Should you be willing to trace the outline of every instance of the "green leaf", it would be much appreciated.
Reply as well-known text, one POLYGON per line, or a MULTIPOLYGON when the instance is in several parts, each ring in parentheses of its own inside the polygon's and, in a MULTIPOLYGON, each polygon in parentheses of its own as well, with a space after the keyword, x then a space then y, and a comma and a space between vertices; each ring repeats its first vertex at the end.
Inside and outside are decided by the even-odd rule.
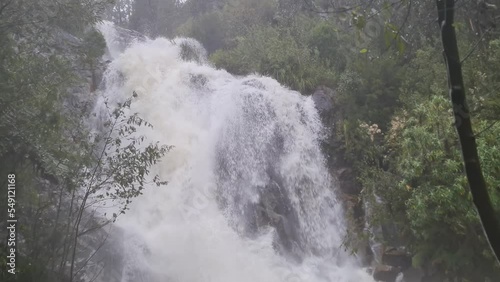
POLYGON ((384 38, 386 47, 389 47, 391 45, 392 41, 394 38, 394 32, 393 30, 385 29, 384 34, 384 38))
POLYGON ((360 30, 361 30, 366 26, 366 22, 367 22, 365 17, 361 15, 354 15, 353 20, 355 24, 356 27, 360 30))
POLYGON ((363 49, 361 49, 360 52, 362 54, 364 54, 368 52, 369 51, 365 48, 363 49))
POLYGON ((404 41, 400 38, 398 38, 397 41, 397 47, 400 54, 400 55, 403 54, 406 48, 406 45, 404 41))
POLYGON ((462 22, 454 22, 453 25, 454 28, 458 31, 462 30, 464 29, 466 25, 462 22))

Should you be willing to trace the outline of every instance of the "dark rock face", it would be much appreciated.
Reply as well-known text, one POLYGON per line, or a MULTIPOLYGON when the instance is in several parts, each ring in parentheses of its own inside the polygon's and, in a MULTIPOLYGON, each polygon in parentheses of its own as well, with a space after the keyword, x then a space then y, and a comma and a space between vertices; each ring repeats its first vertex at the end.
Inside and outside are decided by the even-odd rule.
POLYGON ((391 282, 395 282, 398 275, 402 275, 403 281, 408 282, 412 281, 417 282, 420 278, 418 270, 411 268, 412 263, 412 259, 410 255, 402 248, 385 248, 382 254, 382 259, 381 264, 376 266, 374 270, 373 275, 374 279, 378 281, 391 282))
POLYGON ((270 226, 275 228, 277 235, 276 247, 281 253, 286 254, 298 259, 302 252, 300 246, 300 235, 298 234, 299 226, 298 227, 299 221, 296 213, 291 207, 289 197, 282 185, 283 185, 279 178, 271 176, 271 182, 267 185, 259 190, 259 202, 255 208, 255 217, 250 219, 256 223, 257 227, 270 226))
POLYGON ((338 131, 337 125, 338 126, 342 120, 341 111, 337 106, 338 97, 335 91, 325 86, 319 86, 311 97, 314 102, 324 126, 329 131, 329 136, 325 141, 323 145, 323 150, 328 161, 328 165, 332 174, 338 181, 338 186, 341 191, 346 194, 356 196, 360 193, 362 188, 356 180, 356 176, 351 167, 344 159, 341 152, 337 149, 341 146, 334 133, 338 131))
POLYGON ((320 114, 325 115, 332 115, 333 113, 334 108, 333 99, 334 92, 333 90, 326 87, 319 86, 317 90, 313 93, 312 98, 320 114))
POLYGON ((391 266, 381 265, 382 266, 378 266, 375 268, 373 276, 376 281, 391 282, 397 281, 395 280, 400 272, 400 270, 399 269, 391 266))
POLYGON ((273 244, 277 252, 294 260, 299 260, 303 255, 306 243, 303 238, 302 230, 297 210, 292 203, 292 188, 280 171, 281 158, 285 153, 287 133, 275 122, 276 114, 269 100, 259 92, 265 89, 264 85, 255 79, 247 79, 244 85, 255 89, 255 93, 242 98, 244 123, 228 121, 217 146, 217 158, 216 165, 218 190, 217 198, 220 208, 231 215, 230 221, 242 236, 252 237, 257 236, 271 229, 274 233, 274 239, 273 244), (262 134, 262 125, 266 125, 270 129, 269 133, 262 134), (253 136, 259 136, 259 143, 254 142, 253 136))
POLYGON ((233 162, 236 154, 228 153, 227 149, 219 149, 217 162, 219 175, 218 176, 221 187, 233 187, 240 188, 235 190, 227 189, 218 196, 219 206, 237 218, 233 219, 238 221, 236 225, 243 225, 242 235, 250 237, 256 236, 261 232, 269 227, 275 229, 274 247, 280 253, 298 261, 302 254, 300 230, 298 215, 292 207, 290 196, 287 191, 286 185, 278 171, 276 164, 283 146, 283 140, 277 133, 275 137, 270 141, 269 145, 262 148, 267 159, 262 165, 263 179, 268 179, 264 185, 256 186, 249 183, 248 179, 241 178, 242 173, 233 171, 227 164, 233 162), (257 195, 257 202, 250 201, 244 191, 257 195))
POLYGON ((382 258, 382 262, 383 264, 391 266, 401 268, 399 269, 405 270, 411 267, 412 263, 412 258, 407 252, 400 248, 389 248, 383 253, 382 258))
POLYGON ((316 90, 311 97, 314 102, 317 109, 319 113, 323 123, 327 127, 334 127, 335 123, 338 119, 338 115, 339 111, 337 111, 335 107, 336 101, 336 95, 335 91, 327 87, 323 86, 319 86, 316 90))
POLYGON ((362 187, 355 181, 356 177, 353 172, 351 168, 347 167, 342 167, 336 170, 336 176, 339 182, 339 187, 342 192, 351 195, 359 195, 360 192, 362 187))
POLYGON ((180 54, 180 58, 186 61, 190 61, 200 63, 200 64, 206 62, 207 55, 206 51, 201 44, 196 41, 192 39, 179 39, 180 42, 176 43, 180 46, 181 50, 180 54))

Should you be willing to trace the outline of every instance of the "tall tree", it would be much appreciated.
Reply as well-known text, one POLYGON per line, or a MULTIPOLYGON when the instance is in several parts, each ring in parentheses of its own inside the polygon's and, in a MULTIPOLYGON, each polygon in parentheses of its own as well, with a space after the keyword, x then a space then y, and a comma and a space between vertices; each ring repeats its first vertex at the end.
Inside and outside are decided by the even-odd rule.
POLYGON ((469 184, 470 191, 472 195, 474 203, 479 215, 486 236, 498 261, 500 258, 500 223, 495 214, 488 192, 486 184, 481 167, 475 139, 476 137, 472 129, 470 115, 470 111, 466 101, 465 90, 454 23, 455 5, 455 0, 437 0, 438 21, 441 31, 441 38, 443 46, 443 53, 448 74, 448 84, 449 92, 452 103, 455 120, 455 126, 459 137, 465 170, 469 184))

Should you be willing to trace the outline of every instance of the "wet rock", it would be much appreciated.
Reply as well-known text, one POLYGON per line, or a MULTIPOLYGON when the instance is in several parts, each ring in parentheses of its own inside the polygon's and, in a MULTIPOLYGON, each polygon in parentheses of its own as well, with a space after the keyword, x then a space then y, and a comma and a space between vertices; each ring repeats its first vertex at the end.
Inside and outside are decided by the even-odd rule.
POLYGON ((324 125, 328 127, 333 126, 336 119, 335 102, 335 91, 327 87, 323 86, 319 86, 316 90, 312 95, 312 100, 313 100, 322 120, 324 125))
POLYGON ((335 133, 339 131, 337 127, 342 121, 341 111, 338 107, 338 99, 337 94, 334 90, 324 86, 319 86, 311 97, 320 116, 322 122, 328 134, 327 138, 323 139, 322 149, 326 158, 331 172, 339 181, 339 186, 342 191, 351 194, 358 194, 361 189, 360 185, 356 181, 357 176, 354 176, 351 168, 352 164, 346 162, 341 148, 343 145, 343 140, 339 140, 335 133))
POLYGON ((382 263, 386 265, 402 268, 400 269, 405 270, 411 267, 412 263, 412 259, 411 255, 407 253, 404 249, 400 248, 386 248, 386 249, 382 256, 382 263))
POLYGON ((201 74, 190 74, 190 82, 192 87, 196 89, 201 89, 205 88, 208 82, 208 81, 207 77, 201 74))
POLYGON ((361 186, 355 181, 356 177, 353 172, 351 168, 345 167, 340 167, 342 168, 337 168, 335 171, 336 176, 339 182, 339 187, 342 192, 351 195, 358 195, 361 191, 361 186))
POLYGON ((291 204, 287 194, 281 183, 274 173, 271 183, 262 188, 260 192, 260 202, 258 206, 257 221, 264 223, 275 228, 277 237, 275 244, 279 252, 287 255, 297 260, 301 257, 302 251, 300 247, 300 234, 296 231, 300 230, 298 217, 295 211, 291 208, 291 204))
POLYGON ((259 89, 264 90, 266 89, 264 84, 258 80, 254 78, 251 78, 243 82, 244 85, 246 85, 259 89))
POLYGON ((412 262, 411 255, 406 252, 403 248, 388 247, 384 247, 382 255, 382 264, 378 265, 373 272, 373 276, 376 281, 393 282, 397 281, 414 282, 419 281, 421 276, 416 269, 411 268, 412 262), (404 271, 409 270, 406 272, 404 271))
POLYGON ((400 272, 399 268, 386 265, 378 265, 374 270, 373 277, 376 281, 389 282, 395 282, 397 277, 400 272))
POLYGON ((200 43, 195 40, 186 38, 182 39, 178 39, 181 41, 177 43, 181 47, 180 54, 180 58, 185 61, 188 61, 200 63, 200 64, 206 62, 207 58, 207 54, 205 49, 204 48, 200 43))
POLYGON ((326 114, 330 111, 332 111, 334 107, 332 97, 333 90, 323 86, 321 86, 313 93, 312 98, 315 103, 316 107, 320 113, 324 113, 326 114))

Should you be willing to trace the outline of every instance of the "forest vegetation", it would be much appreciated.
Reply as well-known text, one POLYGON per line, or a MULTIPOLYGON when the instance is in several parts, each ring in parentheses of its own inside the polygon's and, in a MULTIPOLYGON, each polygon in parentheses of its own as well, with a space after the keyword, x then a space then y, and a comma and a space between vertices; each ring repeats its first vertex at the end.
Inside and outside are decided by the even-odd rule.
MULTIPOLYGON (((337 123, 332 128, 332 141, 324 149, 352 168, 359 191, 350 196, 350 231, 344 242, 352 252, 358 252, 359 242, 379 236, 370 227, 382 226, 383 239, 389 245, 403 245, 411 253, 413 266, 435 274, 439 281, 499 281, 500 265, 487 241, 469 190, 448 89, 448 75, 444 62, 435 1, 407 0, 338 1, 282 0, 95 0, 85 1, 63 0, 0 0, 0 138, 1 176, 15 172, 23 188, 17 196, 17 215, 21 220, 18 272, 15 280, 7 273, 5 248, 0 249, 0 281, 78 281, 85 262, 75 262, 79 242, 87 232, 104 227, 108 222, 93 222, 88 196, 101 193, 122 203, 124 213, 128 202, 140 194, 146 181, 166 184, 150 174, 149 168, 161 159, 171 147, 153 142, 143 150, 119 140, 131 137, 143 140, 134 134, 136 126, 151 126, 148 122, 126 111, 134 96, 122 105, 109 105, 109 121, 101 132, 91 132, 85 121, 91 118, 94 73, 105 50, 105 42, 94 25, 103 20, 113 21, 116 25, 139 32, 153 38, 182 36, 195 38, 205 47, 212 65, 235 75, 259 74, 272 77, 284 85, 305 95, 311 95, 319 85, 334 89, 337 123), (105 156, 101 153, 108 147, 117 148, 117 155, 105 156), (75 86, 89 96, 84 99, 76 98, 75 86), (80 195, 76 188, 84 186, 86 191, 80 195)), ((466 95, 484 177, 496 218, 500 215, 500 1, 456 1, 454 27, 456 31, 466 95)), ((3 192, 0 197, 2 212, 7 201, 3 192)), ((6 213, 1 212, 0 222, 7 222, 6 213)))

